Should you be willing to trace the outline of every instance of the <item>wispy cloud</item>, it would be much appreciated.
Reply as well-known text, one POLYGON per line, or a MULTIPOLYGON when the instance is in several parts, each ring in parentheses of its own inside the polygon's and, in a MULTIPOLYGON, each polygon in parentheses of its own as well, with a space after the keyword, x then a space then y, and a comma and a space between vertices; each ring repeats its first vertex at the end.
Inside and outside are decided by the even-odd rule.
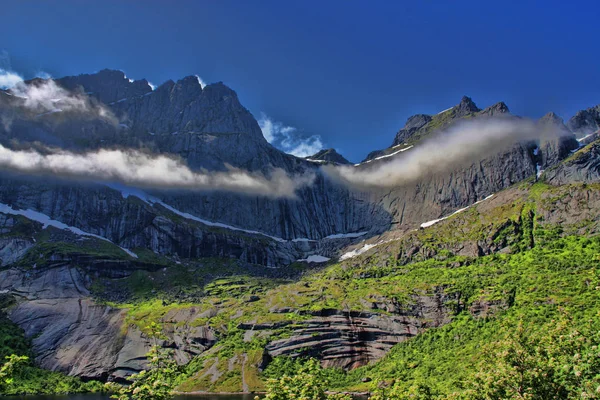
POLYGON ((17 97, 22 101, 20 105, 38 114, 47 112, 70 111, 92 114, 96 116, 108 119, 114 119, 113 115, 105 106, 93 101, 86 95, 82 93, 73 93, 59 86, 51 78, 40 82, 33 82, 28 84, 24 82, 19 82, 10 90, 13 95, 17 97))
POLYGON ((3 69, 0 69, 0 89, 8 89, 13 87, 19 83, 23 81, 23 78, 14 72, 3 69))
POLYGON ((206 84, 202 79, 202 78, 197 75, 194 76, 197 78, 199 85, 200 83, 201 88, 203 88, 207 85, 206 84))
POLYGON ((43 153, 33 150, 13 150, 0 145, 0 168, 36 175, 52 175, 67 178, 96 181, 117 182, 133 186, 157 188, 172 188, 198 190, 218 190, 276 198, 295 198, 295 191, 300 187, 312 184, 315 174, 308 174, 291 177, 282 169, 273 169, 268 176, 231 167, 225 172, 193 171, 178 158, 146 153, 135 150, 112 150, 102 149, 94 152, 76 153, 62 150, 44 149, 43 153))
POLYGON ((445 173, 461 166, 466 166, 490 156, 507 150, 515 144, 536 140, 542 137, 559 137, 560 133, 543 128, 528 119, 498 118, 467 121, 457 124, 445 131, 395 156, 382 161, 358 166, 324 166, 323 170, 330 176, 348 185, 363 189, 369 189, 387 187, 395 187, 414 183, 434 174, 445 173))
POLYGON ((38 78, 45 79, 52 79, 52 75, 47 72, 43 71, 38 71, 35 76, 38 78))
POLYGON ((261 112, 261 117, 258 122, 264 136, 267 141, 287 153, 300 157, 305 157, 310 156, 323 149, 323 144, 320 135, 303 136, 296 128, 271 119, 265 114, 261 112))

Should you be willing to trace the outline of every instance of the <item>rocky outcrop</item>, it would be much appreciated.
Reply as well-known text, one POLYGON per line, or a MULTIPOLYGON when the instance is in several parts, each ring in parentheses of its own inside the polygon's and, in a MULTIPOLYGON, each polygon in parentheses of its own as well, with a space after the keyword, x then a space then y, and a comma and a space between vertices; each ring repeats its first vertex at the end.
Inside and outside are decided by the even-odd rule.
POLYGON ((545 172, 544 180, 549 183, 555 185, 561 185, 570 183, 581 182, 591 183, 600 181, 600 143, 596 142, 583 149, 570 159, 563 163, 545 172))
POLYGON ((579 138, 583 137, 599 130, 600 128, 600 105, 597 105, 588 109, 579 111, 571 118, 567 121, 567 127, 579 138))
POLYGON ((415 296, 414 304, 404 310, 392 300, 384 298, 365 300, 365 305, 372 309, 382 309, 393 314, 388 315, 366 311, 362 312, 334 310, 324 310, 313 313, 313 318, 298 323, 299 327, 288 338, 276 340, 269 343, 266 348, 271 357, 283 355, 292 356, 308 356, 320 358, 324 367, 337 367, 347 369, 356 368, 377 360, 384 356, 391 347, 420 333, 425 329, 450 323, 452 310, 445 305, 449 297, 440 292, 432 296, 415 296))
POLYGON ((572 151, 579 148, 579 144, 576 139, 574 134, 565 126, 563 120, 554 113, 550 112, 541 118, 538 123, 542 130, 542 137, 539 146, 539 166, 543 169, 553 166, 570 155, 572 151))
MULTIPOLYGON (((18 299, 17 304, 10 309, 9 317, 23 329, 27 337, 31 339, 37 363, 43 368, 85 378, 96 379, 122 380, 130 374, 146 368, 146 355, 154 341, 146 336, 135 325, 127 325, 125 319, 127 310, 114 308, 96 303, 91 299, 88 287, 91 281, 89 273, 103 272, 67 265, 49 268, 24 270, 15 268, 0 271, 0 291, 6 291, 18 299)), ((212 330, 203 326, 191 327, 188 322, 198 317, 199 311, 192 309, 185 311, 172 311, 163 318, 164 326, 163 332, 168 339, 157 342, 174 350, 178 363, 185 363, 214 344, 216 337, 212 330)))
POLYGON ((102 102, 108 104, 116 102, 123 99, 137 97, 152 92, 152 89, 147 80, 143 79, 134 81, 129 80, 122 71, 116 70, 105 69, 93 74, 85 74, 57 79, 56 83, 66 89, 73 91, 81 91, 102 102))
POLYGON ((503 102, 499 102, 487 108, 486 108, 478 114, 483 115, 491 117, 495 117, 500 116, 505 114, 509 114, 509 109, 507 105, 503 102))
POLYGON ((324 149, 318 152, 313 155, 305 158, 308 160, 315 161, 324 161, 342 165, 352 164, 334 149, 330 148, 331 149, 324 149))
MULTIPOLYGON (((418 114, 413 116, 409 117, 404 127, 399 131, 397 133, 394 139, 392 146, 398 145, 405 142, 408 139, 418 130, 424 126, 432 120, 431 116, 423 114, 418 114)), ((367 159, 375 158, 376 155, 367 156, 367 159)))

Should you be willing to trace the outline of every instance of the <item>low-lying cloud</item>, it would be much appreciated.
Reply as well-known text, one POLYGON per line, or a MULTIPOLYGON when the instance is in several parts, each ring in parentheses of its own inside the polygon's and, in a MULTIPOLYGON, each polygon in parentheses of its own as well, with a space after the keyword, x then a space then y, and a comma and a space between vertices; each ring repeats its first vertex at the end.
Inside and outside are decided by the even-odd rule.
POLYGON ((33 81, 30 83, 20 82, 15 85, 10 91, 13 96, 19 97, 22 101, 20 105, 38 114, 49 112, 70 112, 89 113, 99 117, 109 118, 113 115, 107 108, 99 103, 94 101, 88 96, 82 93, 73 93, 57 85, 55 81, 51 79, 33 81))
POLYGON ((307 157, 313 155, 324 148, 320 135, 314 135, 307 137, 302 136, 295 127, 285 125, 279 121, 274 121, 265 114, 263 112, 258 122, 264 136, 267 141, 287 153, 300 157, 307 157))
MULTIPOLYGON (((23 118, 36 118, 45 114, 61 112, 72 112, 88 115, 95 118, 100 118, 114 124, 118 122, 113 113, 104 105, 84 93, 70 91, 58 85, 47 73, 39 72, 40 78, 25 82, 21 76, 12 71, 0 70, 0 88, 7 89, 12 98, 14 109, 28 112, 19 116, 23 118)), ((12 121, 15 116, 13 112, 10 116, 2 115, 2 123, 6 131, 10 129, 12 121)))
POLYGON ((13 87, 19 83, 23 81, 23 78, 16 73, 11 71, 0 68, 0 89, 8 89, 13 87))
POLYGON ((273 169, 268 177, 259 173, 253 173, 231 167, 221 172, 193 171, 180 160, 162 155, 154 155, 135 150, 101 150, 84 153, 77 153, 60 150, 48 150, 42 152, 31 150, 13 150, 0 145, 0 168, 33 175, 51 175, 66 178, 94 181, 117 182, 132 186, 161 189, 217 190, 277 198, 295 198, 295 191, 301 187, 312 184, 315 175, 307 174, 302 176, 290 177, 281 169, 273 169))
POLYGON ((431 175, 449 171, 461 166, 467 166, 486 157, 505 151, 518 143, 538 139, 544 136, 559 135, 529 120, 505 117, 496 119, 473 120, 460 123, 428 140, 393 157, 380 161, 359 166, 324 166, 323 170, 328 176, 349 186, 367 190, 371 189, 401 186, 417 182, 431 175))

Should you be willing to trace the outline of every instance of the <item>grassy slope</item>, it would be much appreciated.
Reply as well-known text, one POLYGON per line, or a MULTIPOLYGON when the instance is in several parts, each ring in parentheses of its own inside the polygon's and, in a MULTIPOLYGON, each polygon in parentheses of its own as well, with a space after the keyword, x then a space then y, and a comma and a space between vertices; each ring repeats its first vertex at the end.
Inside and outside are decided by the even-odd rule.
MULTIPOLYGON (((330 370, 332 387, 359 390, 368 389, 369 384, 361 382, 365 377, 374 380, 400 378, 407 381, 427 380, 440 392, 452 390, 474 367, 479 347, 500 335, 520 319, 535 321, 541 326, 549 321, 562 309, 569 309, 578 321, 595 317, 599 304, 597 264, 600 258, 600 238, 596 237, 598 212, 591 205, 584 214, 587 200, 600 191, 599 185, 575 185, 552 187, 539 183, 525 182, 499 194, 494 198, 429 228, 410 232, 399 240, 380 246, 361 256, 317 271, 307 272, 300 280, 284 280, 244 275, 235 261, 215 259, 191 260, 180 265, 136 249, 145 262, 168 267, 149 271, 138 271, 115 284, 131 293, 130 302, 113 305, 129 309, 125 329, 134 324, 143 330, 152 322, 165 323, 161 320, 171 309, 194 307, 201 310, 213 310, 210 316, 187 322, 192 325, 208 325, 218 332, 219 342, 185 367, 179 382, 179 390, 242 391, 244 382, 249 390, 261 390, 264 376, 273 376, 294 368, 297 363, 277 360, 263 372, 259 371, 264 348, 269 341, 291 335, 295 323, 307 319, 309 312, 327 308, 365 310, 364 300, 374 296, 396 300, 409 307, 415 294, 431 294, 440 287, 447 293, 460 293, 461 304, 456 304, 456 314, 450 324, 429 331, 393 348, 389 354, 377 363, 346 373, 330 370), (463 243, 502 243, 503 252, 481 257, 457 256, 455 249, 463 243), (479 302, 505 305, 485 318, 475 317, 468 311, 471 305, 479 302), (243 323, 284 323, 248 338, 242 328, 243 323), (569 215, 568 207, 577 208, 578 218, 562 220, 560 226, 551 221, 553 213, 569 215), (420 248, 408 261, 402 257, 413 246, 420 248)), ((117 248, 104 248, 90 240, 89 255, 118 258, 128 257, 117 248)), ((74 250, 66 244, 40 244, 31 251, 41 251, 46 245, 67 253, 74 250)), ((107 288, 100 280, 93 285, 100 297, 107 288)))
MULTIPOLYGON (((545 221, 543 215, 560 206, 568 195, 598 192, 597 185, 575 185, 555 188, 541 184, 525 183, 511 189, 510 195, 490 205, 470 209, 430 228, 412 232, 400 240, 377 248, 369 254, 307 274, 298 281, 279 281, 242 276, 219 279, 203 287, 204 295, 201 301, 190 304, 162 304, 157 301, 145 300, 129 305, 129 323, 141 326, 151 321, 161 322, 161 317, 174 307, 199 307, 203 310, 215 309, 214 316, 199 319, 190 323, 211 326, 219 333, 219 343, 190 363, 180 381, 180 390, 242 391, 242 376, 251 389, 260 390, 264 376, 257 368, 261 361, 262 350, 268 341, 290 335, 295 323, 308 318, 307 312, 328 308, 364 310, 363 300, 375 296, 395 299, 408 307, 414 293, 432 294, 439 287, 447 293, 460 293, 461 304, 457 304, 455 317, 450 325, 434 329, 394 348, 388 356, 376 363, 345 374, 332 370, 332 385, 338 388, 365 390, 369 385, 361 382, 362 378, 381 379, 429 379, 442 391, 457 387, 462 376, 458 369, 467 373, 474 365, 478 348, 503 332, 503 324, 513 325, 520 319, 548 322, 561 308, 567 308, 579 319, 594 317, 599 303, 596 265, 600 258, 600 239, 590 232, 597 231, 595 218, 580 218, 557 226, 545 221), (505 252, 481 257, 456 256, 450 249, 458 243, 483 241, 506 243, 505 252), (241 323, 273 323, 290 322, 245 341, 241 323), (496 303, 505 305, 485 318, 473 317, 468 308, 474 303, 496 303), (407 265, 396 256, 415 242, 423 248, 407 265), (274 308, 285 312, 273 313, 274 308)), ((265 374, 277 374, 272 367, 265 374)))

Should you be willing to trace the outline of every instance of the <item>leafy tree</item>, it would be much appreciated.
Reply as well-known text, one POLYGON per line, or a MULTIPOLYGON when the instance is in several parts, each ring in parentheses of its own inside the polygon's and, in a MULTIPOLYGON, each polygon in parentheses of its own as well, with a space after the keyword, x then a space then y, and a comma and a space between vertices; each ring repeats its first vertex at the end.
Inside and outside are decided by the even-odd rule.
POLYGON ((548 329, 539 329, 519 323, 512 333, 502 340, 486 346, 483 350, 480 371, 467 381, 465 391, 451 395, 450 399, 526 399, 537 400, 566 399, 600 399, 600 327, 598 323, 590 323, 579 328, 573 328, 574 324, 570 317, 565 317, 558 321, 552 321, 548 329))
POLYGON ((279 379, 272 378, 267 380, 266 384, 267 392, 264 400, 287 400, 291 399, 298 400, 350 400, 351 396, 343 394, 326 394, 325 387, 329 384, 318 361, 314 359, 308 359, 299 369, 295 375, 284 375, 279 379))
POLYGON ((369 400, 403 400, 407 399, 416 400, 428 400, 436 398, 433 394, 431 389, 427 385, 421 384, 407 384, 401 381, 395 381, 390 385, 386 385, 381 382, 377 383, 375 388, 371 393, 369 400))
POLYGON ((154 340, 154 344, 147 355, 150 367, 149 369, 133 375, 129 379, 133 382, 128 386, 117 387, 116 394, 111 397, 118 400, 164 400, 173 398, 172 390, 178 369, 177 364, 174 359, 172 350, 162 348, 158 343, 158 339, 162 337, 162 331, 161 326, 153 322, 150 326, 145 328, 149 331, 154 340))
POLYGON ((4 391, 6 387, 11 385, 14 381, 14 375, 18 370, 20 366, 26 363, 30 358, 26 356, 20 356, 13 354, 6 357, 6 361, 0 368, 0 391, 4 391))

